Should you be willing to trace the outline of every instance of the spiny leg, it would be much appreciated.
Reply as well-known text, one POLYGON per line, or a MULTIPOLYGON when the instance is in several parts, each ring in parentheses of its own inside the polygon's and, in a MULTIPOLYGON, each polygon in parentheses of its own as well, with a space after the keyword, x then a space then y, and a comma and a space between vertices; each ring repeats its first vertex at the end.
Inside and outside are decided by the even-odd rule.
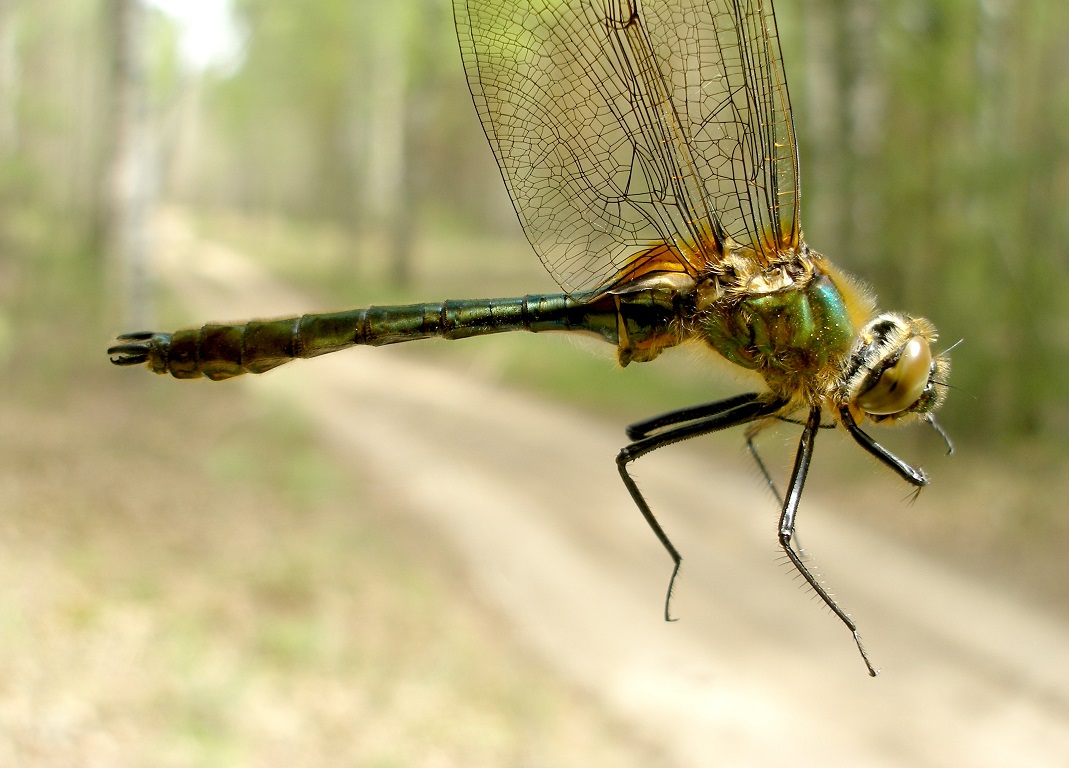
MULTIPOLYGON (((756 422, 746 429, 745 436, 747 449, 751 457, 757 466, 766 485, 781 509, 785 499, 780 493, 764 461, 757 450, 756 441, 757 434, 768 426, 768 422, 756 422)), ((799 555, 805 557, 806 551, 799 535, 796 531, 793 536, 793 543, 799 555)), ((791 423, 803 423, 790 419, 779 418, 779 420, 791 423)))
MULTIPOLYGON (((649 436, 653 432, 666 426, 721 412, 755 400, 760 396, 755 393, 750 393, 707 404, 689 407, 661 415, 629 426, 626 431, 629 437, 635 440, 649 436)), ((745 439, 748 451, 757 466, 766 485, 778 504, 782 507, 783 497, 779 492, 771 475, 757 449, 755 441, 757 434, 768 426, 768 422, 761 420, 752 423, 745 432, 745 439)), ((795 424, 804 424, 797 420, 777 415, 772 415, 777 420, 795 424)), ((794 537, 801 555, 805 552, 797 533, 794 537)), ((822 424, 820 428, 833 428, 835 424, 827 425, 822 424)))
POLYGON ((792 546, 796 517, 801 495, 813 453, 817 431, 820 427, 821 410, 820 406, 813 406, 802 434, 787 493, 780 518, 778 536, 781 547, 796 569, 816 593, 851 632, 870 675, 875 677, 879 672, 872 664, 863 645, 856 625, 847 613, 840 608, 823 585, 810 571, 792 546))
MULTIPOLYGON (((745 437, 747 449, 751 457, 757 466, 766 485, 776 500, 778 504, 782 506, 784 499, 780 493, 764 461, 757 450, 756 441, 757 435, 769 426, 770 422, 756 422, 745 430, 745 437)), ((806 422, 793 418, 777 414, 774 417, 776 421, 804 426, 806 422)), ((826 424, 820 424, 820 429, 834 429, 837 425, 833 422, 826 424)))
POLYGON ((671 622, 670 603, 676 578, 680 569, 682 558, 662 527, 627 469, 629 463, 659 448, 698 436, 744 424, 770 416, 787 404, 785 400, 762 401, 757 395, 748 395, 674 412, 636 425, 641 430, 635 433, 647 435, 622 448, 616 460, 623 483, 649 526, 674 561, 665 602, 664 619, 671 622), (650 431, 672 424, 677 425, 650 436, 650 431), (693 418, 695 413, 703 414, 700 418, 693 418))
MULTIPOLYGON (((780 493, 764 461, 757 450, 756 441, 757 435, 768 426, 770 422, 757 422, 748 427, 745 433, 746 446, 751 457, 757 466, 767 487, 781 508, 784 502, 784 498, 780 493)), ((794 532, 793 541, 799 554, 804 556, 806 551, 797 532, 794 532)), ((806 422, 776 414, 775 420, 786 423, 802 425, 806 422)), ((835 422, 827 424, 821 424, 820 429, 835 429, 835 422)))

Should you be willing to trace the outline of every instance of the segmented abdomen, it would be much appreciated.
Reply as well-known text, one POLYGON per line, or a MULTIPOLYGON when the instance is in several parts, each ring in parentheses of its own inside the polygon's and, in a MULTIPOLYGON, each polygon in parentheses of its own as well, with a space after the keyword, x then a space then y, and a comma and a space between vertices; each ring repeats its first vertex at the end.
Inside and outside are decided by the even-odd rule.
POLYGON ((432 337, 451 339, 515 330, 543 331, 556 330, 590 331, 615 344, 618 337, 615 309, 565 295, 538 295, 503 299, 461 300, 399 306, 371 307, 340 312, 234 324, 211 324, 169 333, 142 332, 118 336, 119 343, 108 350, 116 365, 147 364, 152 371, 184 379, 205 376, 216 381, 247 373, 260 374, 296 358, 309 358, 357 345, 382 345, 432 337))

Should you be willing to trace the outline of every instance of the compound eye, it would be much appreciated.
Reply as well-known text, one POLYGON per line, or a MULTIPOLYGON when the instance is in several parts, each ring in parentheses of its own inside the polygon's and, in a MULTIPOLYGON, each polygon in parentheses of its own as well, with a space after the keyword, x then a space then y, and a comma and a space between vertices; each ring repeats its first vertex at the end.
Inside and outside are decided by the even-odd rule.
POLYGON ((907 409, 919 400, 927 385, 932 363, 932 354, 927 340, 920 336, 914 336, 906 344, 898 360, 893 364, 884 369, 873 385, 858 396, 856 403, 864 412, 875 415, 888 415, 898 413, 907 409))

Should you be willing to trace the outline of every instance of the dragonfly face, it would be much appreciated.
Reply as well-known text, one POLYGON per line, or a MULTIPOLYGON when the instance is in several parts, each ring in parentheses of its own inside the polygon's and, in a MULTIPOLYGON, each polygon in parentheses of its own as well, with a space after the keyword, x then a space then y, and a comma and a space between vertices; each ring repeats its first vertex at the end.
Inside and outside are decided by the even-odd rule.
POLYGON ((922 319, 915 319, 899 313, 884 313, 875 318, 862 329, 851 355, 841 394, 842 402, 866 415, 875 422, 888 421, 927 415, 941 404, 945 390, 944 385, 949 374, 949 361, 944 355, 932 355, 931 344, 935 338, 931 324, 922 319))
POLYGON ((781 500, 779 543, 800 574, 851 632, 871 674, 875 675, 853 622, 806 566, 792 541, 798 505, 824 412, 831 412, 859 445, 918 489, 928 477, 881 447, 857 424, 928 419, 942 399, 949 363, 930 349, 936 333, 929 322, 896 313, 876 314, 869 299, 803 241, 800 220, 801 183, 794 123, 771 0, 453 0, 458 39, 472 97, 516 212, 533 248, 563 294, 377 307, 233 325, 209 325, 172 333, 141 332, 122 335, 109 352, 115 365, 147 364, 151 370, 181 378, 229 378, 356 345, 380 345, 431 337, 454 339, 512 330, 586 332, 617 345, 620 363, 653 361, 663 349, 693 339, 763 377, 768 389, 676 411, 632 425, 616 463, 631 497, 674 562, 668 598, 682 559, 629 474, 629 463, 659 447, 731 427, 746 426, 749 445, 761 427, 783 420, 804 425, 789 485, 781 500))

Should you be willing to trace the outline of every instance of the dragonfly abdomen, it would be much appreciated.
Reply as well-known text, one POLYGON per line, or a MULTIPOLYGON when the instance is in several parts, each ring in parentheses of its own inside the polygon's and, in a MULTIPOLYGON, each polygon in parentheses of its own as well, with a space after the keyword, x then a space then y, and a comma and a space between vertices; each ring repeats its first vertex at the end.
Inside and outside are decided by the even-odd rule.
POLYGON ((153 371, 183 379, 204 377, 220 380, 247 373, 260 374, 296 358, 309 358, 357 345, 377 346, 434 337, 456 339, 517 330, 589 332, 615 344, 619 337, 617 308, 610 300, 590 301, 590 297, 576 297, 561 294, 495 299, 457 300, 430 303, 362 308, 339 312, 233 324, 211 324, 169 333, 142 332, 122 335, 109 351, 115 365, 146 364, 153 371))

